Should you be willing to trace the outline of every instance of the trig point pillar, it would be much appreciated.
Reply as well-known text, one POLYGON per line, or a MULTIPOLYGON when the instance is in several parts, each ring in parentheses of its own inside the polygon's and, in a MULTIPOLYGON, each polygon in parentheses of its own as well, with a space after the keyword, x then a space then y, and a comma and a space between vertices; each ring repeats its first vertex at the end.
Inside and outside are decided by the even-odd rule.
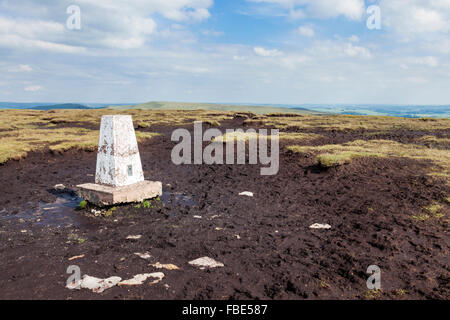
POLYGON ((162 195, 162 182, 145 181, 133 124, 131 115, 108 115, 102 117, 100 130, 96 169, 95 184, 90 183, 77 186, 79 196, 92 203, 99 206, 112 205, 121 203, 138 202, 162 195))

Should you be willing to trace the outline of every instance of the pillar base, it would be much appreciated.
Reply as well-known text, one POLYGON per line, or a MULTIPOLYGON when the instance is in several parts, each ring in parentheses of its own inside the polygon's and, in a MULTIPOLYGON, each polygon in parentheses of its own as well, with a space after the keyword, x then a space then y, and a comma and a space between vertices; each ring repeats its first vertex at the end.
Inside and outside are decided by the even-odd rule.
POLYGON ((115 187, 90 183, 77 186, 78 190, 78 195, 82 198, 95 205, 100 206, 106 206, 118 204, 122 204, 136 202, 141 202, 146 199, 154 198, 162 195, 162 182, 146 181, 147 180, 135 184, 121 187, 115 187))

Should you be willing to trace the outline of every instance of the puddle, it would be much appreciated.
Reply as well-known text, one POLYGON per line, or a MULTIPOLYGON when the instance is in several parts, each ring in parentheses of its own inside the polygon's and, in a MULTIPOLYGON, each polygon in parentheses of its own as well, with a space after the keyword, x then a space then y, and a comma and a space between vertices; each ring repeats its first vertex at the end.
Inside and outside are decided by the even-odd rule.
POLYGON ((190 196, 185 193, 179 193, 163 192, 162 196, 160 198, 163 203, 168 206, 180 205, 187 206, 191 207, 196 205, 195 201, 192 196, 190 196))
POLYGON ((37 226, 63 227, 72 225, 73 226, 79 226, 82 222, 83 216, 76 212, 76 209, 79 203, 82 199, 71 193, 58 193, 56 202, 48 203, 39 202, 38 206, 36 206, 26 211, 11 215, 1 216, 0 219, 7 220, 24 220, 23 223, 31 223, 37 226))

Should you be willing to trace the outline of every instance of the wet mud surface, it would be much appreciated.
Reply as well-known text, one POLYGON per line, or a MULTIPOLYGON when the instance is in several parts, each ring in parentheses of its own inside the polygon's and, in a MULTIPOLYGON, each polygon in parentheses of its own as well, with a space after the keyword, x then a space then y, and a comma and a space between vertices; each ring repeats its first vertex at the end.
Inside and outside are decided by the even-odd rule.
MULTIPOLYGON (((75 210, 80 200, 75 194, 76 184, 94 182, 96 153, 72 151, 61 154, 33 153, 23 160, 10 162, 0 167, 1 184, 0 193, 0 299, 364 299, 372 297, 383 299, 449 299, 450 293, 449 247, 448 223, 449 205, 445 201, 450 191, 444 180, 426 175, 428 163, 399 158, 383 159, 362 158, 340 167, 325 170, 314 166, 314 157, 290 153, 280 144, 280 170, 276 176, 260 176, 260 165, 174 165, 171 160, 171 150, 176 143, 169 140, 173 128, 161 126, 144 130, 163 133, 139 146, 146 179, 162 181, 164 193, 160 199, 150 201, 147 206, 133 204, 107 208, 100 215, 94 214, 90 206, 82 210, 75 210), (67 268, 71 265, 79 266, 82 274, 103 278, 114 276, 128 279, 139 273, 162 272, 166 275, 160 283, 128 287, 113 287, 100 294, 85 290, 66 290, 67 268), (382 290, 378 293, 368 292, 366 281, 369 276, 366 272, 369 265, 378 265, 381 269, 382 290), (411 217, 422 215, 425 207, 434 201, 444 204, 445 217, 419 221, 411 217), (205 255, 225 264, 222 268, 201 270, 187 263, 205 255), (160 270, 150 265, 157 263, 177 265, 180 270, 160 270), (313 230, 308 227, 315 223, 331 224, 330 230, 313 230), (57 184, 65 184, 66 190, 56 192, 51 189, 57 184), (243 191, 253 192, 254 197, 238 196, 243 191), (151 256, 145 260, 134 253, 147 253, 151 256), (141 235, 140 240, 126 239, 131 235, 141 235)), ((317 132, 328 136, 325 141, 315 143, 340 143, 361 138, 317 132)), ((242 121, 238 119, 224 124, 223 128, 241 128, 242 121)))

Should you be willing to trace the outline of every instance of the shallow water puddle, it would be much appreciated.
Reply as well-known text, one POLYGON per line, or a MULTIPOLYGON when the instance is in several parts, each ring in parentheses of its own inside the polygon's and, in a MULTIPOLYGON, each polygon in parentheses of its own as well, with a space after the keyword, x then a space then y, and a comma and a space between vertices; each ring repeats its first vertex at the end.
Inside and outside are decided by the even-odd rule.
POLYGON ((169 192, 163 192, 162 196, 160 197, 162 202, 166 205, 170 206, 173 205, 182 205, 191 207, 196 205, 196 203, 193 197, 193 196, 188 195, 185 193, 181 193, 177 192, 173 193, 169 192))
POLYGON ((33 225, 41 226, 60 227, 71 226, 69 225, 78 226, 81 224, 83 217, 76 212, 76 208, 82 199, 77 196, 70 193, 59 193, 56 201, 52 203, 39 202, 38 206, 35 206, 28 210, 10 215, 0 216, 0 220, 22 220, 19 222, 28 223, 33 223, 33 225))

